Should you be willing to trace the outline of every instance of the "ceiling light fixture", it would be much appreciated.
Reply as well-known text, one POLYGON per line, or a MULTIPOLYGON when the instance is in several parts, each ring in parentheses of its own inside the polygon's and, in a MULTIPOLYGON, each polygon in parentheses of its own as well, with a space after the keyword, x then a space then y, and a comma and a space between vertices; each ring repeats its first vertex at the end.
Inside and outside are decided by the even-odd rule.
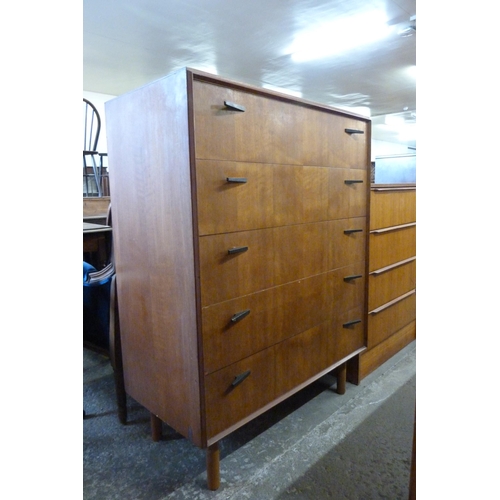
POLYGON ((373 43, 388 36, 394 29, 387 24, 387 19, 382 12, 370 12, 346 18, 323 24, 313 29, 300 33, 296 38, 289 52, 294 62, 303 62, 331 56, 346 52, 360 46, 373 43))

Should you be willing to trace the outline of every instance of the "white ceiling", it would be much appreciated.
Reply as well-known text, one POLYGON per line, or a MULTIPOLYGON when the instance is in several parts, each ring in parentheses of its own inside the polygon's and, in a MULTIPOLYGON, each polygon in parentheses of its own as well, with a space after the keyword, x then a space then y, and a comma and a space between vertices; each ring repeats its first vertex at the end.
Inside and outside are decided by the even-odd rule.
POLYGON ((83 90, 117 96, 186 66, 210 72, 238 81, 258 86, 289 91, 306 99, 338 107, 369 108, 365 113, 372 117, 374 139, 387 140, 416 147, 415 138, 399 138, 396 130, 385 125, 385 115, 394 115, 414 129, 416 120, 416 0, 83 0, 83 90), (291 46, 300 32, 340 19, 345 19, 368 12, 375 25, 377 12, 383 12, 393 29, 391 35, 382 40, 344 53, 306 62, 294 62, 291 56, 291 46))

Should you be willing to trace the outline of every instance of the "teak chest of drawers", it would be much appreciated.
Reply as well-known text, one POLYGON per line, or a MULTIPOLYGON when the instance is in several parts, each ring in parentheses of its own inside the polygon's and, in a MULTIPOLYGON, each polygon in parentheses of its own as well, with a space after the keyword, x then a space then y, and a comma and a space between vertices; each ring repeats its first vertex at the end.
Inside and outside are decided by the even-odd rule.
POLYGON ((416 338, 416 184, 373 184, 371 188, 370 205, 370 214, 368 294, 367 347, 356 361, 360 363, 357 370, 351 370, 348 374, 350 381, 357 383, 416 338))
POLYGON ((371 124, 367 118, 281 94, 240 84, 190 69, 184 69, 106 103, 107 132, 122 349, 126 391, 155 416, 207 451, 208 488, 218 488, 218 440, 330 371, 338 368, 342 386, 346 363, 366 348, 366 260, 371 124))

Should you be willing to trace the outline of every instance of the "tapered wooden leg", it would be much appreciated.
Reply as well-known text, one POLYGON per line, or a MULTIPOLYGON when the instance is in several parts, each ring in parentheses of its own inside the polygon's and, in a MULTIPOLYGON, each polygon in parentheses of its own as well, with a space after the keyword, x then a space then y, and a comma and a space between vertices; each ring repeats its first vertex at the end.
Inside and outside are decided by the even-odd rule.
POLYGON ((159 442, 162 438, 162 423, 161 419, 152 413, 151 412, 150 416, 152 439, 155 442, 159 442))
POLYGON ((207 466, 207 483, 208 489, 212 490, 217 490, 220 485, 220 461, 219 444, 215 443, 207 448, 206 460, 207 466))
POLYGON ((346 367, 346 363, 344 363, 338 367, 336 372, 337 376, 337 387, 336 392, 341 395, 345 394, 346 388, 346 376, 347 372, 346 367))
POLYGON ((354 357, 348 360, 346 364, 347 364, 347 381, 352 384, 356 385, 360 385, 360 356, 359 354, 354 357))

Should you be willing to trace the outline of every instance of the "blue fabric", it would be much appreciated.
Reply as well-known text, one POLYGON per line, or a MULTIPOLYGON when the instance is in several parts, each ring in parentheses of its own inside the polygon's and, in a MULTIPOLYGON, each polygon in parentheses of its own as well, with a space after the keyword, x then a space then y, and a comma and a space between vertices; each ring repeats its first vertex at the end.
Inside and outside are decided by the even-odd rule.
POLYGON ((89 273, 97 271, 94 267, 83 261, 83 339, 92 344, 107 350, 109 349, 109 319, 111 278, 107 278, 99 282, 88 284, 89 273))
POLYGON ((96 271, 95 267, 94 267, 90 264, 84 261, 83 262, 83 280, 84 284, 88 281, 89 277, 89 273, 94 272, 96 271))

